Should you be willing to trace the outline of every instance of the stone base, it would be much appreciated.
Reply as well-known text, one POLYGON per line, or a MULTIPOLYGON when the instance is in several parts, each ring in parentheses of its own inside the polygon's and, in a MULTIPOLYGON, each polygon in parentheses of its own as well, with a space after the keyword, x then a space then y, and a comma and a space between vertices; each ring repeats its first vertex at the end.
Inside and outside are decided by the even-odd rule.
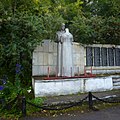
POLYGON ((54 96, 63 95, 74 94, 80 92, 82 93, 92 91, 90 92, 95 92, 111 90, 113 89, 113 84, 112 77, 98 77, 94 78, 82 78, 68 79, 64 79, 48 80, 34 80, 33 78, 33 86, 35 97, 48 96, 54 96))

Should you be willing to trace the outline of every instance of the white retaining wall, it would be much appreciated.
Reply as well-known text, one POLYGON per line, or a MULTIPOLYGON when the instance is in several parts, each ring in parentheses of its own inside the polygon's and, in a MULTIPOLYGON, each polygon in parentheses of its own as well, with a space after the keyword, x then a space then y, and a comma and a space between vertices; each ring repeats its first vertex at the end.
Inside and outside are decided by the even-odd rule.
POLYGON ((101 91, 112 90, 113 88, 113 86, 112 77, 101 77, 97 78, 84 78, 68 79, 46 80, 34 80, 34 87, 33 87, 34 89, 35 97, 46 96, 54 96, 61 95, 74 94, 79 92, 83 93, 84 92, 90 92, 88 91, 95 92, 101 91))

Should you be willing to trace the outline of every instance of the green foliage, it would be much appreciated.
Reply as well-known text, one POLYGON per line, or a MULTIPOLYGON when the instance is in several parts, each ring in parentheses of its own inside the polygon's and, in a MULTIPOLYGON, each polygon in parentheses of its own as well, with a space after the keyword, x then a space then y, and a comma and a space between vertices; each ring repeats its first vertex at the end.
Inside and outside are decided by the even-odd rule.
POLYGON ((73 20, 74 17, 83 13, 81 11, 82 6, 81 8, 82 3, 81 0, 79 0, 75 1, 69 2, 71 1, 67 2, 69 1, 61 2, 63 3, 59 4, 58 8, 58 12, 60 12, 60 13, 64 19, 68 21, 69 23, 72 19, 73 20))
MULTIPOLYGON (((1 92, 0 90, 0 98, 5 98, 3 99, 4 101, 2 105, 0 102, 0 116, 5 119, 9 119, 7 118, 13 119, 21 117, 22 105, 22 97, 25 96, 26 96, 27 101, 28 99, 32 99, 34 98, 33 95, 31 97, 31 92, 29 92, 27 91, 31 89, 29 88, 23 88, 21 82, 19 78, 19 74, 16 74, 15 83, 11 83, 8 79, 7 82, 4 86, 4 88, 1 92)), ((40 100, 36 100, 34 101, 38 101, 40 102, 40 106, 41 105, 43 101, 41 100, 43 99, 38 99, 40 100)))
POLYGON ((104 25, 102 31, 103 29, 102 34, 102 38, 106 41, 103 43, 114 44, 120 44, 120 18, 114 17, 109 17, 105 19, 104 25))
POLYGON ((89 18, 89 17, 78 16, 74 18, 74 21, 73 19, 71 26, 70 24, 71 32, 72 32, 74 36, 74 40, 84 44, 86 44, 101 43, 106 44, 104 43, 111 44, 120 44, 120 39, 119 41, 120 35, 120 19, 115 17, 104 18, 100 16, 94 16, 89 18))
POLYGON ((1 1, 0 11, 1 15, 0 20, 0 32, 1 30, 0 39, 0 59, 0 76, 1 78, 4 74, 8 76, 11 82, 14 82, 15 78, 15 65, 16 63, 20 63, 23 67, 23 71, 20 77, 24 86, 26 84, 30 85, 31 75, 31 67, 32 69, 31 63, 32 53, 35 47, 39 44, 40 44, 41 40, 45 39, 49 39, 54 40, 56 35, 56 30, 57 32, 60 27, 61 23, 65 22, 66 21, 62 18, 64 17, 67 21, 68 16, 71 20, 72 19, 78 11, 81 3, 80 0, 73 2, 66 1, 66 2, 62 0, 54 1, 48 0, 44 1, 34 0, 25 0, 27 1, 21 0, 7 0, 3 1, 5 2, 1 1), (73 16, 71 10, 73 11, 74 15, 73 16), (74 5, 76 6, 74 9, 74 5), (61 11, 63 10, 64 12, 61 11))
POLYGON ((44 102, 43 98, 36 97, 38 98, 35 98, 29 101, 35 104, 36 105, 37 105, 41 106, 44 102))
MULTIPOLYGON (((34 98, 33 94, 31 94, 31 92, 27 91, 32 89, 30 88, 23 88, 20 81, 18 74, 16 76, 16 80, 14 84, 9 81, 8 80, 5 86, 4 90, 0 91, 0 98, 4 98, 5 102, 2 104, 0 104, 0 118, 7 119, 17 119, 22 116, 22 97, 25 96, 26 96, 26 100, 40 106, 43 104, 44 100, 43 98, 34 98)), ((40 111, 40 109, 38 109, 27 104, 27 109, 26 107, 28 115, 30 112, 31 114, 35 112, 40 111)))
POLYGON ((21 63, 24 68, 24 74, 22 75, 24 79, 25 72, 26 73, 29 69, 27 68, 30 68, 30 61, 32 52, 34 48, 40 41, 40 38, 38 41, 38 32, 34 26, 29 24, 31 23, 29 22, 28 24, 27 20, 16 18, 10 18, 10 20, 2 19, 2 22, 0 22, 1 35, 0 36, 1 40, 0 43, 2 50, 1 48, 0 61, 0 67, 1 65, 0 72, 2 73, 1 75, 5 74, 12 77, 10 78, 14 80, 15 68, 16 63, 19 62, 21 63))
POLYGON ((110 44, 120 44, 120 24, 120 2, 117 0, 98 0, 100 1, 92 0, 82 0, 83 2, 82 7, 83 15, 76 16, 72 21, 72 23, 70 26, 71 32, 73 33, 75 41, 78 41, 84 44, 102 43, 105 44, 105 43, 110 44))
POLYGON ((89 13, 90 15, 105 16, 103 17, 115 16, 113 17, 117 16, 116 17, 120 15, 120 4, 119 0, 97 0, 99 1, 95 0, 82 0, 84 4, 83 5, 83 10, 85 13, 89 13))
POLYGON ((56 31, 58 31, 61 25, 65 20, 60 16, 58 14, 52 13, 54 14, 46 14, 43 18, 44 23, 45 21, 44 27, 46 28, 46 32, 44 38, 45 39, 55 40, 56 35, 56 31))

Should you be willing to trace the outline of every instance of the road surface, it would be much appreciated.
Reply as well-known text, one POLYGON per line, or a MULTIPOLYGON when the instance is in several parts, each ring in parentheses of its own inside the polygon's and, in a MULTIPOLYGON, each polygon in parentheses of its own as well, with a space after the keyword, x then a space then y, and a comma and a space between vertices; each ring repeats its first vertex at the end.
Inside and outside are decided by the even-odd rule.
POLYGON ((47 117, 28 117, 20 119, 21 120, 120 120, 120 105, 118 105, 118 106, 105 109, 97 111, 92 111, 85 113, 80 113, 80 111, 73 113, 67 114, 69 113, 65 114, 62 114, 57 116, 47 117))

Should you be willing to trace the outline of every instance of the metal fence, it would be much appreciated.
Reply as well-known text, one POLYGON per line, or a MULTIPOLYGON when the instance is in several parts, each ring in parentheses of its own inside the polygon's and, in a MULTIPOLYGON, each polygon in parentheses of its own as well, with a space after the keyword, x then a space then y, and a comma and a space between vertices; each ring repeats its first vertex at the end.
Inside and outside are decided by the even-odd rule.
MULTIPOLYGON (((48 106, 42 105, 44 106, 37 105, 31 102, 27 101, 25 96, 22 97, 22 108, 21 106, 22 115, 24 118, 27 114, 27 104, 37 108, 39 108, 43 110, 62 110, 77 106, 79 106, 86 102, 87 102, 89 109, 97 111, 98 109, 94 107, 94 102, 96 101, 100 101, 106 103, 120 103, 120 97, 117 101, 116 97, 114 100, 110 99, 111 100, 107 99, 104 98, 104 99, 98 97, 94 95, 90 92, 89 92, 87 96, 83 98, 83 99, 76 102, 77 101, 73 102, 75 101, 68 103, 62 103, 58 105, 54 105, 48 106)), ((0 102, 3 106, 3 108, 6 108, 4 109, 8 108, 9 105, 4 102, 6 101, 2 98, 0 98, 0 102)), ((13 103, 15 103, 18 98, 16 97, 12 102, 13 103)), ((8 104, 11 104, 11 101, 10 103, 8 104)))
POLYGON ((77 102, 69 103, 62 103, 64 104, 57 106, 59 105, 47 106, 40 106, 35 104, 28 101, 27 101, 25 97, 22 98, 22 113, 23 117, 25 117, 27 112, 25 111, 27 111, 26 104, 28 104, 37 108, 39 108, 43 110, 62 110, 77 106, 78 106, 82 105, 86 100, 88 103, 88 105, 89 109, 94 110, 99 110, 95 108, 93 102, 94 104, 95 99, 96 100, 107 103, 120 103, 120 100, 113 100, 115 101, 111 100, 108 100, 99 98, 96 96, 94 96, 90 91, 87 96, 81 100, 77 102))

